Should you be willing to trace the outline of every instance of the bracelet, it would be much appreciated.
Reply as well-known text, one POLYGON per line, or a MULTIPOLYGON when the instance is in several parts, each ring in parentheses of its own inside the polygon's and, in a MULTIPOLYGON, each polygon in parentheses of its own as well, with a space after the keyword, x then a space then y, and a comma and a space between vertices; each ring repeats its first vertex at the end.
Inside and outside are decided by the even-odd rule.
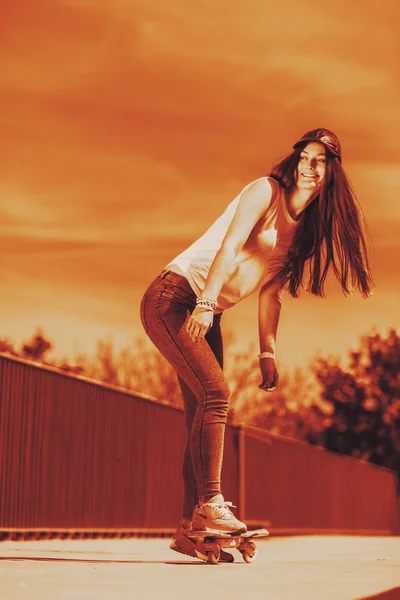
POLYGON ((197 298, 196 301, 196 307, 198 307, 213 311, 215 311, 216 307, 217 307, 217 303, 215 300, 211 300, 203 298, 197 298))
POLYGON ((275 354, 270 352, 263 352, 258 355, 258 357, 259 359, 264 358, 270 358, 275 359, 275 354))

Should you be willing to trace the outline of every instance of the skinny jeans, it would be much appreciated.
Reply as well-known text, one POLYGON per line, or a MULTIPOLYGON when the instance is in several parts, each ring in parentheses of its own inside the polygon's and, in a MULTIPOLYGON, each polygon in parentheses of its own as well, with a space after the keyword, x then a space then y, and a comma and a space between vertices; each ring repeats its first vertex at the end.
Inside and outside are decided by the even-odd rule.
POLYGON ((186 329, 187 323, 196 305, 196 295, 185 277, 171 271, 165 271, 152 282, 144 294, 140 308, 141 320, 146 333, 156 347, 169 362, 176 372, 184 403, 185 423, 187 433, 182 468, 184 495, 182 516, 187 519, 191 519, 194 507, 200 501, 206 501, 215 495, 221 493, 221 474, 225 429, 228 410, 229 387, 223 373, 223 344, 220 324, 222 313, 214 315, 213 324, 206 336, 193 343, 186 329))

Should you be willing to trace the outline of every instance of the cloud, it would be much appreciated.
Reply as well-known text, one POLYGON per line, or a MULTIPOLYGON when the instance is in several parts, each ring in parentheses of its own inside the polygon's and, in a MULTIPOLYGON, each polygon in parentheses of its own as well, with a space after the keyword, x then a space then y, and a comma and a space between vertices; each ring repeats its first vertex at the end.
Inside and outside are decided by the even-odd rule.
POLYGON ((6 258, 1 267, 2 281, 5 286, 9 277, 18 276, 26 287, 45 285, 67 296, 71 294, 90 295, 94 293, 109 298, 118 295, 127 296, 150 281, 171 259, 185 248, 189 242, 181 233, 180 237, 159 236, 153 241, 150 236, 145 240, 132 237, 129 243, 102 241, 91 241, 10 236, 2 236, 2 255, 6 258))
MULTIPOLYGON (((332 124, 342 130, 346 155, 352 158, 355 150, 382 162, 389 152, 399 152, 398 140, 391 117, 397 112, 396 83, 390 72, 392 46, 375 29, 374 15, 365 11, 356 28, 353 20, 342 21, 341 6, 310 12, 311 3, 291 4, 284 30, 278 26, 283 7, 267 8, 261 2, 251 2, 253 11, 237 8, 226 15, 226 2, 216 2, 212 21, 206 5, 195 7, 190 18, 182 3, 173 3, 167 11, 160 3, 147 7, 138 1, 129 10, 126 2, 118 2, 104 14, 107 5, 86 3, 82 9, 77 3, 39 4, 24 48, 10 44, 10 55, 17 47, 20 71, 11 62, 10 70, 19 79, 13 88, 10 81, 9 110, 19 106, 23 123, 36 121, 38 146, 48 149, 58 145, 66 155, 78 148, 85 153, 107 158, 108 154, 152 159, 156 165, 171 165, 201 185, 202 179, 217 182, 233 175, 246 176, 255 167, 262 168, 290 147, 290 142, 312 123, 332 124), (365 35, 379 43, 374 52, 375 60, 369 61, 371 50, 357 50, 357 42, 365 35), (54 45, 66 52, 60 70, 60 57, 52 52, 54 45), (44 86, 38 90, 39 77, 32 68, 39 67, 44 86), (309 30, 308 36, 297 24, 306 20, 309 30), (384 136, 385 142, 378 156, 374 150, 384 136), (33 55, 27 55, 33 42, 40 40, 33 55), (376 104, 385 102, 385 111, 374 111, 376 104), (88 75, 81 76, 86 57, 88 75), (31 74, 36 87, 28 88, 31 74), (64 79, 63 85, 57 84, 61 72, 64 79), (224 37, 216 25, 224 25, 224 37)), ((16 20, 24 36, 29 23, 16 20)))
MULTIPOLYGON (((7 60, 3 62, 1 77, 2 85, 12 89, 36 92, 55 90, 67 90, 72 87, 84 85, 98 73, 107 58, 110 44, 115 46, 114 34, 116 25, 110 15, 96 9, 82 6, 74 7, 59 0, 38 0, 33 3, 28 0, 16 0, 7 4, 2 13, 1 31, 2 41, 2 51, 7 60)), ((128 29, 131 43, 134 37, 134 29, 132 23, 128 29)), ((120 33, 123 26, 120 22, 118 28, 120 33)))
MULTIPOLYGON (((206 0, 189 4, 183 0, 160 1, 130 0, 16 0, 6 6, 1 24, 3 68, 0 75, 2 144, 0 150, 2 169, 0 224, 4 262, 1 274, 9 296, 3 296, 3 312, 10 321, 18 303, 18 320, 22 311, 43 317, 58 304, 60 312, 79 314, 79 328, 86 317, 89 337, 94 332, 94 320, 131 323, 142 290, 167 262, 203 233, 247 182, 266 173, 274 160, 286 153, 303 132, 316 126, 326 126, 338 132, 344 149, 345 164, 370 225, 373 241, 372 263, 378 284, 388 302, 371 304, 371 319, 385 308, 385 317, 395 319, 391 293, 398 288, 398 241, 400 174, 397 166, 400 158, 399 87, 397 3, 350 3, 344 0, 316 6, 311 0, 228 4, 226 0, 206 0), (41 297, 46 307, 38 313, 41 297)), ((314 305, 307 297, 303 300, 307 315, 313 315, 314 305)), ((335 286, 332 299, 337 303, 340 292, 335 286)), ((353 304, 343 321, 347 328, 353 304)), ((290 324, 299 318, 293 309, 290 324)))

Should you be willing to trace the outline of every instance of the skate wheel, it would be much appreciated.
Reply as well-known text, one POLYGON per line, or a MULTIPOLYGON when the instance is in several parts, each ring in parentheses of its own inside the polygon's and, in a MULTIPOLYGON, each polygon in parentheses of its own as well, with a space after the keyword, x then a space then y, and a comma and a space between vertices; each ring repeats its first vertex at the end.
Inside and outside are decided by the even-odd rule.
POLYGON ((257 555, 257 548, 255 544, 251 542, 249 542, 246 546, 246 548, 242 550, 242 553, 243 559, 246 563, 250 563, 254 561, 257 555))
POLYGON ((217 556, 212 550, 207 553, 208 561, 210 564, 214 564, 214 565, 218 564, 219 560, 219 556, 217 556))

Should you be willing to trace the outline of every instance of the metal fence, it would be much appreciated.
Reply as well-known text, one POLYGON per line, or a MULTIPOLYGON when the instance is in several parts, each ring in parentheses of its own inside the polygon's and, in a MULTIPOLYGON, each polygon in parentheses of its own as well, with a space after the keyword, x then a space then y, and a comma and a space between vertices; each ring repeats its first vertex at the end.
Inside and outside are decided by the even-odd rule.
MULTIPOLYGON (((185 439, 183 413, 177 408, 138 393, 134 393, 0 354, 0 532, 5 536, 38 534, 43 535, 135 535, 141 533, 168 533, 175 528, 180 515, 182 491, 181 478, 181 460, 185 439)), ((342 457, 304 443, 275 436, 259 430, 229 424, 226 431, 223 476, 224 497, 238 504, 241 518, 254 525, 270 523, 271 533, 312 533, 316 532, 391 533, 398 531, 398 509, 395 473, 348 457, 342 457)))

